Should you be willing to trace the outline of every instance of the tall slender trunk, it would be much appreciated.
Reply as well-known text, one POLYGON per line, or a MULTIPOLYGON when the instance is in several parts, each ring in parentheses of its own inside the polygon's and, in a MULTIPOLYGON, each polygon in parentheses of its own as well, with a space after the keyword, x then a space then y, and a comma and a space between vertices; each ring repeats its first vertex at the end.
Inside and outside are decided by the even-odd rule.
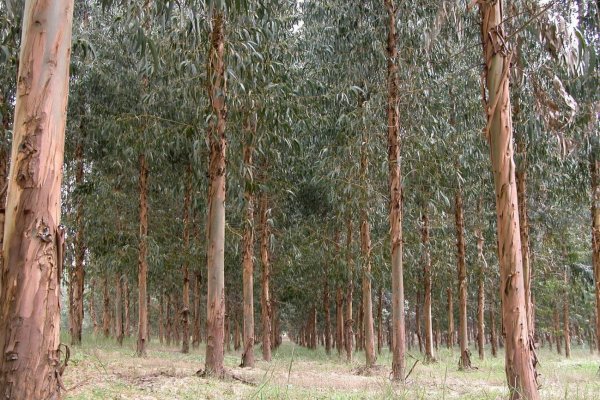
POLYGON ((557 306, 554 310, 553 317, 554 329, 554 334, 553 334, 556 346, 556 350, 559 355, 562 354, 562 348, 561 344, 562 342, 560 326, 560 320, 558 308, 558 304, 557 306))
POLYGON ((73 0, 54 1, 26 0, 24 8, 12 142, 11 163, 8 183, 5 213, 0 212, 0 228, 4 222, 0 241, 2 245, 0 272, 0 346, 2 352, 0 359, 0 387, 6 399, 41 399, 60 398, 62 370, 60 364, 60 281, 62 274, 64 247, 64 230, 60 227, 62 170, 64 153, 64 140, 68 91, 73 0))
POLYGON ((449 287, 447 290, 448 317, 448 327, 447 342, 447 346, 449 349, 453 347, 454 343, 454 320, 453 297, 453 293, 451 288, 449 287))
POLYGON ((254 283, 253 277, 254 271, 254 218, 253 161, 254 139, 257 127, 256 115, 253 112, 247 119, 245 129, 245 139, 243 154, 245 170, 244 176, 245 184, 244 198, 246 205, 246 214, 244 224, 243 249, 243 259, 242 263, 243 271, 243 349, 241 367, 248 367, 253 368, 255 364, 254 355, 254 291, 253 293, 254 283))
POLYGON ((417 289, 415 300, 415 332, 417 339, 420 353, 423 353, 423 344, 421 328, 421 290, 417 289))
POLYGON ((478 327, 478 331, 477 335, 478 343, 479 359, 484 360, 485 354, 484 350, 485 340, 485 283, 484 279, 487 272, 487 261, 486 261, 483 249, 484 245, 484 238, 482 229, 483 219, 483 199, 481 196, 478 205, 478 214, 480 221, 480 225, 476 228, 477 245, 478 257, 480 266, 478 280, 478 317, 477 321, 478 327))
POLYGON ((159 297, 159 323, 158 327, 159 331, 158 336, 159 334, 159 342, 161 345, 164 343, 165 329, 166 325, 165 321, 164 304, 164 294, 161 293, 159 297))
POLYGON ((460 188, 456 191, 455 202, 455 221, 456 227, 457 249, 458 279, 459 307, 459 325, 458 334, 460 350, 460 354, 459 369, 467 369, 471 367, 470 354, 468 347, 467 320, 467 288, 466 273, 465 250, 464 227, 464 217, 463 208, 462 189, 460 188))
POLYGON ((592 231, 592 258, 594 275, 596 307, 596 341, 598 354, 600 351, 600 156, 595 155, 592 151, 590 161, 591 183, 591 192, 592 196, 591 207, 592 231))
POLYGON ((240 326, 238 318, 236 316, 235 321, 234 340, 234 350, 237 351, 241 348, 240 336, 241 336, 240 330, 240 326))
POLYGON ((392 373, 393 381, 404 381, 405 365, 404 355, 405 351, 405 327, 404 304, 403 255, 402 220, 402 190, 400 156, 400 139, 398 97, 398 78, 396 25, 397 9, 393 0, 385 0, 388 17, 387 56, 387 85, 388 89, 387 106, 388 153, 390 199, 390 221, 392 281, 392 325, 393 333, 392 346, 393 350, 392 373))
POLYGON ((383 314, 383 288, 384 287, 380 286, 378 296, 378 309, 377 318, 378 322, 377 337, 377 351, 378 355, 381 355, 383 344, 383 320, 382 322, 383 314))
POLYGON ((193 341, 192 343, 194 348, 198 348, 201 341, 201 321, 200 314, 201 310, 200 306, 201 290, 201 275, 200 271, 196 271, 194 275, 195 276, 194 295, 194 311, 193 334, 193 341))
MULTIPOLYGON (((517 195, 519 214, 519 221, 521 244, 521 248, 523 268, 523 274, 525 302, 525 309, 527 317, 529 330, 529 334, 532 341, 535 333, 535 320, 533 317, 534 313, 532 305, 531 283, 532 277, 529 241, 529 227, 527 207, 527 178, 526 163, 516 170, 517 195)), ((520 144, 521 148, 524 145, 520 144)))
POLYGON ((497 357, 497 352, 498 344, 496 326, 496 319, 495 310, 493 304, 494 304, 492 301, 492 306, 490 306, 489 314, 490 318, 490 335, 491 353, 493 357, 497 357))
POLYGON ((123 342, 124 333, 123 324, 123 312, 122 291, 121 276, 118 272, 115 276, 115 292, 115 317, 116 331, 115 333, 118 344, 122 346, 123 342))
POLYGON ((147 243, 148 221, 148 177, 149 171, 145 154, 141 153, 139 157, 139 189, 140 197, 139 230, 138 279, 138 330, 137 347, 136 352, 139 357, 146 356, 146 345, 148 341, 148 334, 147 317, 148 313, 147 292, 147 272, 148 268, 147 261, 147 243))
POLYGON ((268 224, 268 215, 269 211, 268 204, 268 199, 266 193, 261 194, 261 204, 260 209, 261 217, 260 221, 261 227, 261 241, 260 246, 262 270, 262 281, 261 304, 262 312, 262 347, 263 359, 266 361, 271 361, 271 304, 269 287, 270 283, 270 265, 269 252, 270 232, 268 224))
POLYGON ((96 282, 93 278, 90 282, 90 289, 88 301, 90 314, 90 317, 92 321, 94 335, 98 335, 99 326, 96 313, 95 308, 94 296, 96 287, 96 282))
POLYGON ((108 276, 103 277, 103 314, 102 318, 103 326, 103 333, 105 338, 108 338, 110 334, 110 302, 109 289, 108 276))
POLYGON ((209 175, 208 213, 207 224, 207 268, 208 272, 207 281, 207 336, 205 374, 223 377, 224 373, 224 355, 223 351, 225 303, 224 262, 225 240, 225 213, 226 153, 227 143, 225 133, 226 120, 225 53, 225 40, 224 36, 225 20, 223 12, 212 10, 212 21, 211 44, 209 54, 209 95, 213 116, 210 121, 208 132, 210 148, 209 175))
POLYGON ((361 246, 363 271, 362 276, 362 321, 364 328, 361 332, 364 339, 365 359, 367 368, 373 366, 376 359, 374 345, 374 329, 372 305, 371 272, 371 244, 368 201, 370 194, 368 178, 368 139, 364 134, 361 149, 361 179, 363 186, 363 202, 361 214, 361 246))
POLYGON ((129 338, 131 334, 130 311, 130 293, 128 281, 128 277, 123 275, 123 281, 122 286, 123 284, 124 306, 124 335, 129 338))
MULTIPOLYGON (((84 313, 83 295, 84 289, 84 261, 85 255, 84 232, 84 207, 83 198, 77 198, 76 222, 77 230, 75 236, 75 267, 72 276, 73 279, 71 283, 72 289, 72 319, 71 344, 76 345, 81 344, 82 328, 84 313)), ((77 187, 81 187, 84 182, 84 173, 83 144, 79 141, 76 148, 76 175, 75 180, 77 187)))
POLYGON ((170 294, 165 294, 166 300, 165 323, 165 339, 167 346, 170 346, 172 341, 173 331, 172 309, 172 302, 170 294))
POLYGON ((496 195, 498 241, 500 273, 500 291, 502 298, 503 327, 505 332, 505 368, 511 400, 520 399, 535 400, 539 399, 536 367, 537 362, 527 320, 525 298, 517 193, 513 155, 512 132, 512 120, 509 93, 509 73, 511 56, 505 45, 502 23, 503 19, 503 0, 493 2, 479 2, 483 51, 485 64, 485 74, 488 97, 485 101, 487 121, 485 132, 489 140, 496 195))
POLYGON ((564 276, 565 290, 563 304, 563 328, 565 344, 565 354, 566 358, 570 358, 571 354, 571 337, 570 328, 569 305, 569 297, 568 284, 569 286, 567 269, 565 266, 564 272, 564 276))
POLYGON ((348 284, 346 292, 346 318, 344 323, 345 325, 345 338, 346 358, 348 362, 352 361, 353 348, 354 344, 353 319, 353 289, 354 285, 353 281, 354 271, 354 262, 352 256, 352 241, 353 227, 351 214, 349 215, 347 225, 346 261, 348 272, 348 284))
POLYGON ((328 270, 328 264, 326 259, 324 262, 324 272, 323 295, 323 302, 325 322, 325 346, 326 354, 330 355, 331 351, 331 325, 330 304, 329 293, 328 270))
POLYGON ((432 311, 432 269, 430 251, 429 219, 427 211, 427 207, 425 205, 422 216, 422 236, 424 271, 423 269, 424 289, 424 309, 425 331, 425 360, 429 362, 435 361, 433 334, 432 311))
POLYGON ((343 291, 341 286, 338 286, 336 294, 336 347, 340 358, 344 347, 344 312, 343 307, 344 303, 343 296, 343 291))
POLYGON ((183 281, 182 294, 182 298, 183 306, 181 314, 182 320, 182 353, 186 354, 189 353, 190 343, 190 292, 189 263, 190 237, 190 209, 192 198, 192 180, 193 176, 191 162, 186 165, 186 178, 183 211, 183 236, 184 258, 182 268, 183 281))

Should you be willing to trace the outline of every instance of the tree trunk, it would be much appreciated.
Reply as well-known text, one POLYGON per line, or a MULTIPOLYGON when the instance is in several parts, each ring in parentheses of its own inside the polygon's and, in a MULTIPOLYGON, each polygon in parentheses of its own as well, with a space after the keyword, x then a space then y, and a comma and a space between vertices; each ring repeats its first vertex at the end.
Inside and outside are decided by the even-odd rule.
POLYGON ((94 336, 98 334, 99 326, 95 309, 95 304, 94 299, 95 291, 96 287, 94 278, 90 282, 90 287, 89 298, 88 300, 91 320, 92 320, 94 336))
POLYGON ((193 347, 198 348, 201 341, 201 321, 200 314, 201 310, 200 306, 201 294, 201 276, 200 271, 196 271, 195 274, 194 297, 194 312, 193 335, 193 347))
POLYGON ((4 399, 48 399, 61 397, 60 336, 60 281, 62 274, 64 247, 64 230, 60 227, 62 174, 64 151, 64 140, 68 91, 73 0, 58 1, 26 0, 24 8, 16 101, 12 141, 11 164, 7 189, 6 213, 0 211, 0 221, 2 249, 0 271, 0 348, 2 352, 0 359, 0 385, 4 399))
MULTIPOLYGON (((486 261, 483 249, 484 245, 484 238, 481 225, 476 230, 478 257, 480 263, 478 293, 478 317, 477 321, 478 325, 478 343, 479 359, 484 361, 485 354, 484 350, 485 340, 485 313, 485 276, 487 272, 487 261, 486 261)), ((479 223, 483 224, 483 198, 480 197, 478 208, 478 214, 481 222, 479 223)))
POLYGON ((170 294, 165 294, 166 298, 165 324, 165 339, 167 346, 170 346, 172 341, 173 331, 172 309, 172 302, 170 294))
POLYGON ((510 55, 504 44, 504 36, 502 27, 503 15, 503 1, 479 2, 482 23, 481 27, 487 89, 486 110, 487 122, 485 133, 489 140, 496 195, 498 240, 503 326, 505 333, 505 368, 511 400, 523 398, 530 400, 539 400, 536 367, 537 362, 527 322, 520 233, 518 213, 518 204, 512 141, 512 123, 509 93, 509 83, 510 55))
POLYGON ((125 320, 124 325, 124 335, 129 338, 131 334, 130 311, 130 293, 128 281, 128 277, 124 275, 123 280, 123 291, 125 298, 124 304, 125 306, 124 316, 125 320))
POLYGON ((183 307, 181 312, 182 328, 182 353, 185 354, 189 353, 190 341, 190 292, 189 264, 190 240, 190 209, 192 198, 192 180, 193 176, 191 163, 188 163, 186 169, 186 179, 183 209, 183 246, 184 258, 182 268, 183 281, 182 294, 182 299, 183 307))
POLYGON ((457 244, 458 281, 459 305, 459 328, 458 333, 460 352, 459 369, 467 369, 471 368, 470 353, 468 346, 467 319, 467 288, 466 273, 465 250, 464 227, 463 201, 462 196, 462 189, 459 188, 456 193, 455 200, 455 217, 457 244))
POLYGON ((147 272, 148 268, 147 261, 147 242, 148 220, 148 166, 145 154, 141 153, 139 157, 139 181, 140 203, 139 226, 139 245, 138 268, 138 328, 137 349, 136 353, 140 357, 146 356, 146 345, 148 341, 148 327, 147 323, 148 315, 147 288, 147 272))
POLYGON ((102 320, 103 324, 103 333, 105 338, 108 338, 110 334, 110 301, 108 281, 108 276, 105 276, 103 280, 103 316, 102 320))
POLYGON ((571 352, 571 339, 570 328, 569 305, 569 297, 568 284, 569 286, 568 278, 567 269, 565 266, 564 275, 565 291, 564 295, 563 308, 563 328, 565 344, 565 354, 566 358, 570 358, 571 352))
POLYGON ((377 317, 378 321, 377 342, 377 349, 378 355, 381 355, 383 344, 383 320, 382 322, 383 314, 383 287, 381 286, 379 287, 378 304, 378 312, 377 317))
POLYGON ((331 352, 331 326, 330 305, 329 296, 328 273, 328 267, 327 260, 325 260, 324 265, 324 274, 323 295, 325 323, 325 347, 326 353, 328 356, 331 352))
MULTIPOLYGON (((532 341, 535 333, 535 321, 533 317, 533 310, 531 298, 531 270, 529 240, 529 228, 527 206, 527 180, 526 163, 516 170, 516 177, 518 196, 517 195, 519 214, 520 235, 522 248, 521 248, 523 268, 523 275, 525 295, 525 309, 527 317, 529 329, 529 334, 532 341)), ((522 143, 519 143, 520 148, 524 146, 522 143)), ((526 157, 523 153, 522 157, 526 157)))
POLYGON ((237 318, 235 318, 235 322, 234 339, 234 350, 237 351, 241 348, 240 339, 240 329, 239 322, 237 318))
POLYGON ((353 322, 353 289, 354 285, 353 281, 354 269, 354 264, 352 256, 352 239, 353 227, 351 214, 348 219, 347 226, 346 260, 348 271, 348 284, 346 292, 346 320, 344 321, 345 329, 345 338, 346 358, 348 362, 352 362, 352 358, 354 342, 353 322))
POLYGON ((449 349, 453 347, 454 343, 454 322, 453 299, 453 293, 451 288, 447 288, 448 315, 448 325, 447 346, 449 349))
POLYGON ((495 307, 491 306, 489 311, 490 319, 490 335, 491 353, 493 357, 497 357, 498 342, 497 338, 496 323, 496 318, 494 308, 495 307))
POLYGON ((262 320, 262 347, 263 359, 266 361, 271 361, 271 309, 270 292, 269 290, 270 280, 269 238, 270 234, 268 223, 268 216, 269 212, 267 195, 264 192, 261 197, 261 205, 260 209, 261 217, 260 221, 261 227, 261 241, 260 246, 262 270, 261 314, 262 320))
POLYGON ((123 324, 123 313, 122 290, 121 277, 119 273, 115 274, 115 292, 116 290, 115 299, 115 310, 116 338, 119 345, 122 346, 123 342, 124 333, 123 324))
MULTIPOLYGON (((72 318, 71 341, 72 346, 81 344, 82 328, 84 313, 83 297, 84 287, 84 261, 85 255, 84 232, 84 222, 83 218, 84 212, 84 205, 82 197, 77 199, 76 223, 77 229, 75 236, 75 267, 73 272, 71 285, 72 289, 72 318)), ((82 186, 84 182, 83 144, 79 141, 76 148, 76 173, 75 182, 78 188, 82 186)))
POLYGON ((208 132, 210 148, 209 176, 208 216, 207 230, 208 234, 207 247, 208 264, 207 295, 207 340, 205 370, 205 374, 223 377, 224 373, 224 355, 223 351, 225 304, 224 265, 225 237, 225 213, 226 151, 227 143, 225 134, 226 116, 226 109, 225 64, 224 59, 225 47, 224 32, 225 24, 223 12, 212 10, 212 21, 211 44, 209 55, 209 95, 213 116, 210 121, 208 132))
POLYGON ((158 327, 159 331, 158 336, 159 334, 159 343, 162 345, 164 342, 165 331, 166 325, 165 321, 164 304, 164 294, 160 294, 159 307, 159 323, 158 327))
POLYGON ((424 283, 424 309, 425 331, 425 360, 428 362, 434 362, 435 358, 433 342, 432 304, 431 292, 432 290, 432 269, 430 251, 429 220, 426 206, 422 215, 422 236, 424 269, 423 273, 424 283))
POLYGON ((394 381, 404 381, 405 365, 404 355, 405 351, 404 285, 403 280, 403 264, 402 211, 402 194, 400 152, 400 138, 398 100, 398 78, 396 24, 397 8, 392 0, 384 0, 388 14, 387 63, 387 85, 388 89, 387 106, 388 150, 389 179, 390 193, 390 218, 392 285, 392 325, 393 333, 392 346, 393 350, 392 377, 394 381))
POLYGON ((338 352, 338 356, 341 357, 344 346, 344 314, 343 307, 344 303, 343 296, 343 290, 341 286, 338 286, 336 294, 336 348, 338 352))
POLYGON ((241 363, 241 367, 248 367, 253 368, 255 364, 254 355, 254 292, 253 294, 254 282, 253 277, 254 271, 254 218, 253 161, 254 139, 257 127, 256 115, 253 112, 247 119, 245 130, 245 140, 243 153, 245 170, 244 171, 245 188, 244 195, 246 206, 246 214, 244 224, 243 249, 243 339, 244 346, 241 363))
POLYGON ((554 334, 553 334, 556 346, 556 350, 559 355, 562 354, 562 347, 561 345, 562 341, 560 331, 560 319, 559 315, 558 306, 554 309, 553 317, 554 327, 554 334))
POLYGON ((594 274, 596 307, 596 338, 597 350, 600 355, 600 156, 594 156, 592 152, 592 156, 590 160, 591 182, 592 201, 591 202, 592 236, 592 258, 594 274))

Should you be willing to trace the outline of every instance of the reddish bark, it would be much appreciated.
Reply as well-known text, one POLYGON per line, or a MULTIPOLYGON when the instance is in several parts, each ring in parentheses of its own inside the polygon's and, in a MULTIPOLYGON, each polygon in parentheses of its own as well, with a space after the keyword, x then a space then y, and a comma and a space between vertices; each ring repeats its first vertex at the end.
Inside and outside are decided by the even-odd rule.
MULTIPOLYGON (((85 274, 84 269, 85 247, 84 240, 84 207, 83 198, 77 199, 76 222, 77 230, 75 236, 75 267, 72 276, 71 286, 72 294, 72 307, 71 344, 76 345, 81 344, 82 328, 84 313, 83 295, 84 291, 84 278, 85 274)), ((76 164, 76 171, 75 182, 78 188, 84 183, 84 170, 83 145, 80 140, 77 145, 75 154, 76 164)))
POLYGON ((124 334, 123 319, 122 296, 122 292, 121 277, 118 272, 115 276, 115 334, 118 344, 122 346, 124 334))

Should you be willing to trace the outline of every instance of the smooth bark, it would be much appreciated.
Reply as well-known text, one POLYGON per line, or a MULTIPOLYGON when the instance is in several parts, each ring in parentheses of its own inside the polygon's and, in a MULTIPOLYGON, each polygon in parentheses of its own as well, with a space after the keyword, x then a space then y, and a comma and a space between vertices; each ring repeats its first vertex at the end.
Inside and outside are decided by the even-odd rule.
POLYGON ((354 337, 353 326, 354 322, 353 317, 353 289, 354 285, 353 281, 354 271, 354 261, 352 255, 352 247, 353 227, 351 215, 350 217, 349 215, 347 223, 346 262, 348 270, 348 281, 346 293, 346 318, 344 322, 345 326, 345 345, 347 362, 351 362, 353 353, 354 341, 354 337))
POLYGON ((464 224, 464 215, 462 193, 462 189, 458 188, 455 197, 455 219, 457 246, 458 283, 459 305, 459 324, 458 335, 460 350, 459 369, 467 369, 471 367, 470 354, 468 346, 467 319, 467 291, 465 251, 464 224))
POLYGON ((139 157, 139 193, 140 197, 139 202, 139 238, 138 261, 138 332, 136 352, 137 356, 142 357, 146 356, 146 346, 149 339, 147 320, 148 322, 147 281, 148 266, 147 261, 147 243, 148 221, 148 174, 149 176, 148 166, 145 154, 141 153, 139 157))
MULTIPOLYGON (((83 324, 84 312, 83 296, 84 292, 84 278, 85 274, 84 269, 85 248, 84 239, 84 207, 83 198, 77 198, 76 219, 75 223, 77 228, 75 235, 75 267, 72 276, 72 280, 71 284, 72 288, 72 305, 71 345, 77 345, 81 344, 82 328, 83 324)), ((75 154, 76 162, 75 184, 79 189, 84 183, 84 170, 83 145, 80 140, 77 145, 75 154)))
POLYGON ((424 290, 424 306, 425 336, 425 360, 428 362, 434 362, 435 360, 433 332, 432 309, 432 266, 430 252, 430 244, 429 219, 426 207, 423 211, 421 228, 423 252, 423 268, 424 290))
POLYGON ((192 198, 192 167, 190 162, 186 167, 186 178, 183 208, 183 244, 184 258, 182 268, 183 281, 182 294, 182 299, 183 307, 181 311, 182 333, 182 353, 185 354, 189 353, 190 345, 190 288, 189 265, 190 237, 190 210, 192 198))
POLYGON ((271 317, 270 282, 270 259, 269 255, 270 233, 268 222, 268 216, 269 212, 267 195, 264 192, 261 196, 260 212, 261 236, 260 248, 262 269, 261 290, 261 311, 262 333, 262 346, 263 360, 267 361, 271 361, 271 317))

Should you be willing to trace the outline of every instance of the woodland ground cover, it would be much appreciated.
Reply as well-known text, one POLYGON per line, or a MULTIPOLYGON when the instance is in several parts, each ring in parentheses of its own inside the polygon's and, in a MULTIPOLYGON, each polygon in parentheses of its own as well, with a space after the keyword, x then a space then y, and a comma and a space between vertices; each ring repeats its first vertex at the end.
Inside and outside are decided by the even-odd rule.
MULTIPOLYGON (((357 353, 354 362, 349 363, 335 355, 327 356, 323 348, 309 350, 286 340, 273 353, 272 363, 257 361, 255 368, 239 368, 240 352, 227 352, 224 364, 234 377, 223 380, 198 378, 195 373, 204 362, 204 347, 183 355, 176 346, 160 345, 156 340, 150 343, 147 358, 135 358, 135 341, 126 339, 122 348, 113 341, 86 336, 83 346, 73 349, 70 366, 65 374, 66 399, 81 400, 127 399, 131 400, 194 399, 383 399, 455 399, 492 400, 505 398, 508 392, 505 380, 503 350, 496 356, 473 362, 477 369, 462 372, 457 369, 458 350, 439 349, 437 363, 424 364, 422 355, 415 349, 409 351, 409 366, 419 359, 405 386, 392 383, 389 378, 391 361, 388 349, 384 349, 378 358, 376 367, 369 371, 365 370, 362 351, 357 353)), ((590 355, 587 346, 573 346, 571 359, 565 359, 547 348, 539 349, 538 354, 543 361, 539 367, 542 400, 597 400, 600 390, 599 357, 590 355)), ((255 357, 260 360, 260 347, 255 357)))

